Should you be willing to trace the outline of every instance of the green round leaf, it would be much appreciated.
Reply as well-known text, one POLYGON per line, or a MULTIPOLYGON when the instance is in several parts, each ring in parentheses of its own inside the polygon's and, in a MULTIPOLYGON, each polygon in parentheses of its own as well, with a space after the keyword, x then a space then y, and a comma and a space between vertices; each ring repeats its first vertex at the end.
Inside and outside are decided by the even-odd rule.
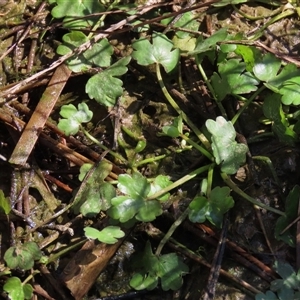
POLYGON ((20 279, 16 277, 12 277, 8 279, 7 280, 3 287, 3 290, 9 294, 10 299, 15 300, 23 300, 25 297, 23 288, 22 283, 20 279))
POLYGON ((135 50, 132 55, 135 60, 141 65, 149 65, 154 63, 158 63, 162 65, 167 73, 171 72, 177 65, 179 58, 179 48, 172 51, 173 45, 172 41, 167 38, 167 36, 160 33, 155 32, 152 36, 153 36, 153 44, 150 43, 146 38, 142 38, 137 41, 133 43, 133 47, 135 50))
POLYGON ((64 105, 61 107, 60 114, 63 118, 71 118, 75 113, 76 115, 77 111, 76 107, 72 104, 67 104, 69 105, 64 105))
POLYGON ((79 123, 75 120, 71 118, 72 119, 61 119, 58 124, 58 128, 65 133, 65 135, 69 136, 71 135, 75 135, 79 130, 79 123))
POLYGON ((85 227, 84 229, 85 235, 87 238, 92 239, 98 239, 98 236, 100 232, 99 230, 91 227, 85 227))

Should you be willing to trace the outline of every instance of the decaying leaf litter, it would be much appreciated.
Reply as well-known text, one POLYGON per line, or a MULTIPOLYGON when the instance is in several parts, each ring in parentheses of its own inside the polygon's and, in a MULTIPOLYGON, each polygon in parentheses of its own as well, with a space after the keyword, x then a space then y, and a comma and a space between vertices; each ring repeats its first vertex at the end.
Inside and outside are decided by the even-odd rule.
POLYGON ((86 297, 103 298, 117 295, 121 297, 160 299, 218 299, 225 296, 243 299, 294 299, 298 297, 299 242, 296 237, 298 230, 298 172, 299 96, 298 45, 298 2, 228 1, 215 1, 200 3, 189 1, 135 3, 130 1, 106 3, 82 0, 72 7, 68 1, 6 1, 0 2, 1 24, 0 116, 1 136, 1 277, 2 295, 15 299, 82 299, 86 297))

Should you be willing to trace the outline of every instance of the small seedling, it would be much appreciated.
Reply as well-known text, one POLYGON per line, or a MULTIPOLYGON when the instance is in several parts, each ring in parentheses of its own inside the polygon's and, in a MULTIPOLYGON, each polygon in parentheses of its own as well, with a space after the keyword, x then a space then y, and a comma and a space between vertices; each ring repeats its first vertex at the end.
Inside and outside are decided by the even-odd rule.
POLYGON ((61 107, 60 115, 65 119, 61 119, 58 124, 58 128, 63 131, 64 131, 66 135, 72 135, 76 134, 79 130, 81 123, 85 123, 89 122, 92 118, 93 117, 93 113, 88 107, 86 103, 81 103, 78 105, 78 109, 72 104, 65 105, 61 107))
POLYGON ((209 197, 202 196, 198 196, 191 202, 189 206, 190 210, 189 217, 190 221, 197 223, 202 223, 207 220, 215 226, 219 228, 221 227, 223 220, 223 216, 228 210, 234 206, 234 201, 230 194, 230 189, 227 187, 216 187, 210 193, 209 197))
POLYGON ((125 195, 118 196, 112 199, 111 200, 112 207, 108 210, 108 214, 111 218, 116 219, 123 223, 135 218, 140 221, 147 222, 153 221, 158 216, 162 214, 161 202, 166 201, 170 197, 168 193, 155 199, 149 200, 147 198, 156 193, 157 190, 161 190, 165 187, 169 186, 171 183, 167 177, 161 175, 155 178, 154 182, 150 184, 144 176, 137 172, 131 176, 127 174, 120 174, 118 180, 118 189, 125 195))
POLYGON ((17 300, 32 299, 33 291, 33 287, 29 284, 23 284, 19 278, 17 277, 10 277, 12 278, 8 278, 3 287, 3 289, 8 295, 11 300, 17 300))

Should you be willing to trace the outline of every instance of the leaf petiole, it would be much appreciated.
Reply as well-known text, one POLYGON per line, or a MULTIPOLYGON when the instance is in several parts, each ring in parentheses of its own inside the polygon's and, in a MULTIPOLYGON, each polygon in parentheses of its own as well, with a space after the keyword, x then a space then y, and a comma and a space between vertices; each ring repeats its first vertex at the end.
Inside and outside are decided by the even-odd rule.
POLYGON ((180 108, 169 93, 163 81, 160 69, 160 67, 159 63, 156 63, 156 73, 158 80, 160 86, 164 95, 169 102, 170 104, 176 111, 180 116, 181 114, 183 119, 197 136, 202 143, 203 143, 206 148, 206 149, 210 149, 211 147, 209 142, 205 136, 194 124, 188 117, 180 108))
POLYGON ((204 70, 203 69, 198 57, 198 55, 196 55, 196 60, 197 66, 203 78, 211 93, 222 115, 225 119, 227 119, 227 115, 224 107, 221 102, 221 101, 218 100, 214 90, 208 79, 204 70))
POLYGON ((98 146, 105 151, 108 150, 110 155, 111 155, 122 162, 127 165, 128 163, 128 162, 124 157, 117 153, 113 151, 108 149, 107 147, 102 144, 86 130, 85 130, 83 126, 80 125, 80 127, 84 134, 93 142, 98 146))
POLYGON ((213 168, 215 164, 216 163, 212 163, 212 164, 207 165, 199 168, 184 176, 178 180, 168 186, 167 187, 160 190, 147 198, 147 200, 152 200, 157 198, 168 192, 177 187, 192 179, 198 175, 206 171, 211 167, 213 168))
POLYGON ((222 172, 221 175, 221 176, 226 184, 236 193, 248 201, 255 205, 259 206, 259 207, 267 210, 282 216, 283 216, 287 215, 283 212, 272 207, 266 205, 255 199, 251 197, 245 193, 231 180, 227 174, 222 172))

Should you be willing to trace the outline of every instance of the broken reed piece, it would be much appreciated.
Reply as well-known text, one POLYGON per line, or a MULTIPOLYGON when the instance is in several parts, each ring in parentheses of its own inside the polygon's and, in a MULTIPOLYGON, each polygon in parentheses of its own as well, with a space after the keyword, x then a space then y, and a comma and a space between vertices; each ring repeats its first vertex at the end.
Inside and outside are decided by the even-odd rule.
POLYGON ((45 124, 49 116, 63 89, 71 74, 71 70, 64 64, 61 64, 55 71, 35 110, 30 119, 28 123, 23 131, 21 136, 10 158, 9 162, 14 165, 20 166, 24 166, 39 136, 42 131, 45 124))

